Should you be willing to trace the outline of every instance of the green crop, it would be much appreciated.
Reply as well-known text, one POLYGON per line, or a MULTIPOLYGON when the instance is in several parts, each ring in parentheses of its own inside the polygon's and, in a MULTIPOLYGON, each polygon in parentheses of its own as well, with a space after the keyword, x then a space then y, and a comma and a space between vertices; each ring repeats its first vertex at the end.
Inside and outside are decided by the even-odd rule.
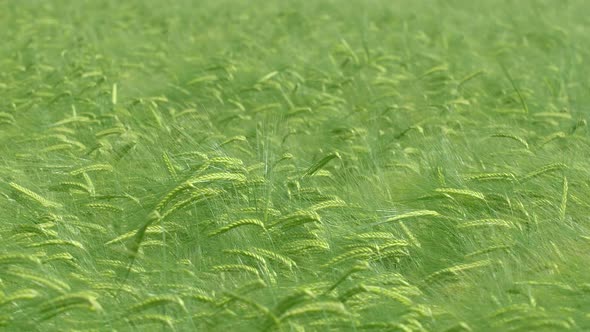
POLYGON ((590 36, 588 32, 590 3, 580 0, 412 0, 246 0, 124 0, 35 1, 8 0, 0 2, 0 315, 0 331, 590 331, 590 138, 588 128, 590 97, 590 36))

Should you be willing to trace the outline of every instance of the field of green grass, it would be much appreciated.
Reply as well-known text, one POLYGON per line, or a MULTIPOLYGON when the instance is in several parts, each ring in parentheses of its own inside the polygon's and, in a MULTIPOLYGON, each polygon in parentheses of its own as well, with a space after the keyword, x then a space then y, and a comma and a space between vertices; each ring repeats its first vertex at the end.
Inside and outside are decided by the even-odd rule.
POLYGON ((590 3, 582 0, 412 1, 408 0, 170 1, 143 0, 0 1, 0 307, 0 331, 442 331, 590 331, 590 138, 587 124, 590 111, 590 3))

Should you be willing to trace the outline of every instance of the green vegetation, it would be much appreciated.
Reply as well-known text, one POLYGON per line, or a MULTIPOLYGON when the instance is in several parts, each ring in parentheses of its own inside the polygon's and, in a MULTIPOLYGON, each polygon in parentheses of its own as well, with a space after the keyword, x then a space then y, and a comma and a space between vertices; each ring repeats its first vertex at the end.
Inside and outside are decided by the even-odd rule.
POLYGON ((590 139, 587 121, 590 96, 589 4, 585 1, 461 1, 358 0, 326 1, 138 1, 8 1, 0 3, 0 228, 0 331, 151 331, 477 331, 590 330, 590 139))

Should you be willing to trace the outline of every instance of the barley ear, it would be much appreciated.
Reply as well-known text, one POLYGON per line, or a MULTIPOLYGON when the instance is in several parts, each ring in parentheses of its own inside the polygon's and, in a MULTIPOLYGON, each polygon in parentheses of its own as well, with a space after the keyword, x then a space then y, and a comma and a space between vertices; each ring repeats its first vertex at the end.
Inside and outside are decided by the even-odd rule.
POLYGON ((562 190, 562 195, 560 207, 560 220, 564 220, 565 219, 566 211, 568 196, 568 182, 566 177, 564 175, 563 179, 562 190))

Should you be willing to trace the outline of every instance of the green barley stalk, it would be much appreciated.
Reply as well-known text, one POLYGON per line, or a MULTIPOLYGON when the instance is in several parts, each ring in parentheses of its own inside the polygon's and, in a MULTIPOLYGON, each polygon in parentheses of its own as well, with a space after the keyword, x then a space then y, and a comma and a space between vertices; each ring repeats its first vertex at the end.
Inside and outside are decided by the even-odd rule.
POLYGON ((180 297, 172 295, 158 295, 160 296, 155 296, 148 299, 144 300, 139 303, 133 305, 125 310, 125 316, 134 315, 140 312, 147 310, 151 308, 158 307, 165 305, 173 304, 179 307, 185 312, 187 311, 184 301, 180 297))
POLYGON ((485 196, 483 193, 471 190, 466 189, 448 188, 436 188, 435 192, 444 194, 455 195, 470 197, 476 199, 485 201, 485 196))
POLYGON ((491 135, 491 137, 504 138, 508 138, 513 140, 521 144, 527 149, 529 149, 529 145, 527 141, 520 137, 515 135, 503 133, 499 133, 497 134, 491 135))
POLYGON ((154 210, 147 217, 147 221, 137 230, 135 234, 134 239, 129 248, 129 262, 125 274, 121 283, 122 285, 126 282, 129 275, 132 270, 134 264, 142 242, 143 242, 148 227, 157 222, 161 220, 161 216, 158 211, 154 210))
POLYGON ((527 174, 520 179, 520 182, 525 182, 530 180, 534 178, 547 173, 554 172, 560 170, 566 169, 569 167, 568 166, 562 163, 552 163, 554 164, 549 164, 527 174))
POLYGON ((346 309, 344 305, 340 302, 330 301, 322 301, 320 302, 316 302, 304 305, 287 311, 279 317, 279 321, 283 321, 291 319, 302 316, 305 316, 316 313, 323 314, 332 314, 348 316, 350 314, 346 309))
POLYGON ((178 176, 175 168, 171 161, 169 156, 167 152, 163 152, 162 157, 163 160, 169 173, 173 180, 177 181, 178 180, 178 176))
POLYGON ((254 219, 250 218, 251 219, 245 219, 239 220, 228 225, 218 229, 210 233, 209 234, 210 237, 222 234, 239 227, 247 225, 251 225, 260 227, 262 230, 266 230, 265 226, 264 226, 263 222, 258 219, 254 219))
POLYGON ((385 221, 374 224, 375 225, 394 222, 412 218, 429 217, 437 217, 441 215, 437 212, 432 210, 416 210, 418 211, 414 211, 402 214, 392 217, 386 219, 385 221))
POLYGON ((18 192, 24 196, 38 203, 44 207, 49 208, 57 208, 62 207, 62 205, 44 198, 36 193, 32 191, 13 182, 10 182, 9 185, 18 192))
POLYGON ((130 325, 135 326, 141 326, 141 325, 157 323, 170 329, 174 331, 173 318, 167 315, 157 314, 141 314, 139 315, 134 315, 129 317, 125 319, 130 325))
POLYGON ((559 212, 560 214, 560 220, 564 220, 566 215, 566 211, 568 196, 568 184, 567 177, 564 176, 563 179, 562 190, 562 194, 559 212))
POLYGON ((334 152, 327 155, 311 166, 309 167, 302 177, 308 177, 313 175, 314 174, 332 160, 336 158, 341 159, 341 157, 339 153, 338 152, 334 152))
POLYGON ((520 102, 523 110, 525 113, 529 113, 528 105, 527 105, 526 101, 517 86, 509 72, 502 62, 499 62, 500 66, 505 76, 506 76, 510 83, 512 87, 518 96, 520 102))

